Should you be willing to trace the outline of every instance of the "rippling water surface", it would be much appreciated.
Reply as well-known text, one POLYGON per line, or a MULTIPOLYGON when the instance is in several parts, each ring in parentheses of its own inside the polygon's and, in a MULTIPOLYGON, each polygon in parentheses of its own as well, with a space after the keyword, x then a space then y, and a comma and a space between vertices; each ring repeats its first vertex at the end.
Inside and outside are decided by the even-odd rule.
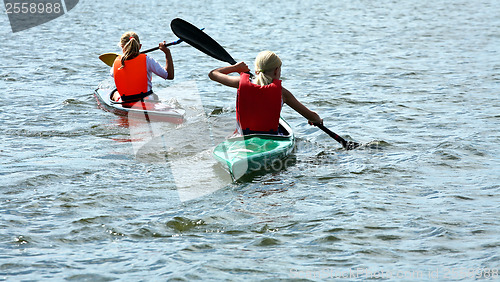
MULTIPOLYGON (((345 280, 385 279, 390 280, 468 280, 475 275, 481 278, 497 278, 500 265, 499 213, 500 153, 500 7, 496 1, 274 1, 267 4, 237 2, 185 1, 81 1, 70 13, 48 23, 19 33, 12 33, 5 13, 0 19, 2 44, 0 75, 3 91, 0 97, 0 280, 67 280, 102 281, 117 280, 283 280, 292 279, 327 280, 344 275, 345 280), (296 151, 288 168, 232 183, 210 157, 210 149, 234 129, 235 92, 208 80, 207 71, 225 65, 184 44, 172 47, 177 76, 173 82, 154 79, 154 87, 168 97, 174 97, 188 112, 187 122, 180 126, 158 123, 151 127, 98 109, 92 91, 107 76, 108 68, 97 58, 102 53, 119 51, 115 44, 126 29, 138 31, 145 49, 156 46, 160 40, 175 40, 168 23, 177 16, 196 24, 222 44, 236 60, 251 64, 258 51, 269 49, 278 53, 283 61, 283 82, 303 103, 323 116, 326 126, 344 137, 367 145, 354 151, 344 151, 339 144, 287 108, 282 112, 298 136, 296 151), (149 146, 134 147, 140 141, 149 146)), ((160 61, 164 58, 159 52, 150 54, 160 61)))

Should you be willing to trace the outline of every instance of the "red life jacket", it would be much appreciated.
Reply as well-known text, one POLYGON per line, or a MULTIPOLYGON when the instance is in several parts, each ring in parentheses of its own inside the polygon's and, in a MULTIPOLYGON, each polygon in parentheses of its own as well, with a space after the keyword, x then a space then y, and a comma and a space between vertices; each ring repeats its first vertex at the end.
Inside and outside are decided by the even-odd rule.
POLYGON ((282 106, 282 91, 281 80, 274 80, 271 84, 263 86, 251 83, 249 74, 242 73, 240 79, 237 98, 236 113, 238 122, 243 133, 243 134, 260 133, 278 134, 279 119, 282 106))
POLYGON ((115 84, 123 102, 132 101, 137 101, 151 94, 148 90, 147 63, 145 54, 139 54, 138 56, 125 62, 125 68, 119 69, 122 65, 121 61, 122 55, 118 56, 115 61, 113 66, 114 70, 113 73, 115 84))

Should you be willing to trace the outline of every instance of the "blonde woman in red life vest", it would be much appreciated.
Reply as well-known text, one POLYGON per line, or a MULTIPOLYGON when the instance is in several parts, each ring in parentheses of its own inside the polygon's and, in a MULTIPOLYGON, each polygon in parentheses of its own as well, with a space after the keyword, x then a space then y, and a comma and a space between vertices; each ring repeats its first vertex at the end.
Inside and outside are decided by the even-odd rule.
POLYGON ((138 35, 134 32, 130 31, 123 34, 119 44, 124 54, 117 57, 111 69, 111 74, 114 78, 117 91, 113 92, 111 99, 117 102, 122 102, 124 107, 130 107, 136 102, 142 99, 154 99, 152 89, 152 72, 164 79, 172 80, 174 77, 174 69, 172 57, 169 49, 165 47, 166 42, 159 43, 159 49, 165 53, 166 61, 166 66, 164 67, 151 57, 140 53, 141 44, 138 35))
POLYGON ((281 85, 281 60, 276 54, 270 51, 263 51, 256 56, 255 65, 256 75, 252 80, 247 72, 251 71, 243 61, 234 65, 212 70, 209 74, 210 79, 218 82, 224 85, 238 89, 237 94, 236 108, 237 122, 237 131, 241 134, 245 135, 255 133, 264 133, 279 134, 278 129, 280 113, 284 102, 308 120, 310 124, 321 124, 322 120, 316 112, 310 110, 295 98, 293 94, 281 85), (231 73, 239 73, 239 76, 230 76, 231 73))

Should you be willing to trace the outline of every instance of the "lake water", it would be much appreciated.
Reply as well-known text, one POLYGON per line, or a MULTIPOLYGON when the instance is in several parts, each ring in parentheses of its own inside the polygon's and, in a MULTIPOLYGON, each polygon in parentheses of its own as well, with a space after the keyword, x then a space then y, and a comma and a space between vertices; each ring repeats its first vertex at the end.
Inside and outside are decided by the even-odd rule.
MULTIPOLYGON (((500 266, 500 132, 500 7, 498 1, 363 1, 275 1, 264 3, 184 0, 180 1, 82 1, 63 17, 31 29, 13 34, 4 9, 0 18, 1 55, 0 80, 4 88, 0 100, 0 281, 56 280, 95 281, 204 280, 221 281, 332 280, 359 281, 368 279, 402 281, 497 279, 500 266), (124 30, 138 31, 144 48, 156 47, 159 41, 175 41, 169 22, 178 16, 198 26, 223 45, 235 59, 252 65, 257 52, 268 49, 277 52, 283 61, 283 84, 302 102, 320 114, 326 126, 343 137, 368 145, 354 151, 343 151, 340 144, 286 107, 282 114, 294 129, 298 144, 289 167, 234 183, 212 159, 210 149, 234 130, 235 91, 208 80, 208 71, 226 64, 205 55, 185 43, 171 48, 176 70, 175 81, 153 80, 154 88, 168 97, 174 97, 188 112, 186 123, 179 126, 157 122, 151 127, 98 109, 92 92, 110 71, 98 58, 101 53, 118 52, 117 42, 124 30)), ((162 52, 154 52, 150 55, 163 63, 162 52)))

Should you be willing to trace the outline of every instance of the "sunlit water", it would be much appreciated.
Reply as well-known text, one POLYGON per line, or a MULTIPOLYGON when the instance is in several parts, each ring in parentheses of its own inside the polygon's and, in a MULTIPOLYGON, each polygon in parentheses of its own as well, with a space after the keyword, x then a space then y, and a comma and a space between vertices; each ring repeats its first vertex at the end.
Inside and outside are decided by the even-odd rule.
MULTIPOLYGON (((498 277, 499 258, 500 124, 500 6, 494 1, 276 1, 265 4, 219 1, 99 1, 82 1, 67 15, 38 27, 12 34, 6 14, 0 20, 2 44, 0 75, 2 86, 0 117, 0 280, 182 280, 261 280, 296 279, 325 280, 343 276, 345 280, 385 279, 390 280, 453 280, 498 277), (196 24, 221 43, 236 60, 251 64, 258 51, 269 49, 278 53, 283 61, 283 84, 305 104, 323 117, 327 127, 346 138, 366 144, 355 151, 344 151, 338 143, 286 107, 283 114, 298 136, 297 148, 289 167, 233 183, 209 155, 212 147, 234 130, 235 92, 213 82, 206 77, 210 69, 226 65, 184 44, 171 47, 177 75, 173 82, 154 79, 154 89, 187 89, 177 100, 189 113, 184 125, 135 123, 97 108, 92 92, 107 75, 109 69, 97 58, 102 53, 119 51, 116 43, 124 30, 138 31, 144 48, 155 47, 160 40, 175 40, 168 23, 177 16, 196 24), (149 146, 133 147, 140 139, 149 146)), ((162 52, 150 53, 161 62, 162 52)))

